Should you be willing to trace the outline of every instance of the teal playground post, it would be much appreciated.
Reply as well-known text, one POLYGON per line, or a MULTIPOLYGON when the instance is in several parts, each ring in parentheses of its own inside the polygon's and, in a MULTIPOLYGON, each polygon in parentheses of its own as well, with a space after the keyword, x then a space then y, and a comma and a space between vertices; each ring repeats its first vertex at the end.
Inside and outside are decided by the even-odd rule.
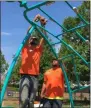
MULTIPOLYGON (((68 1, 65 1, 66 4, 74 11, 75 11, 75 12, 83 23, 84 24, 75 27, 71 29, 69 29, 69 30, 62 25, 49 15, 42 9, 40 7, 45 5, 49 3, 49 1, 45 1, 37 4, 30 7, 27 6, 27 1, 25 0, 21 0, 23 1, 19 1, 20 5, 20 7, 24 7, 25 9, 23 13, 23 14, 25 18, 27 22, 28 20, 28 23, 32 25, 32 27, 29 31, 28 34, 27 34, 22 42, 19 47, 11 64, 8 70, 7 75, 5 79, 3 87, 1 93, 1 98, 0 103, 2 104, 4 97, 5 92, 10 78, 12 73, 12 71, 15 65, 19 55, 24 45, 28 39, 31 35, 34 29, 36 29, 41 35, 45 40, 51 49, 51 50, 55 57, 59 60, 60 66, 61 67, 64 74, 65 79, 67 86, 68 91, 71 105, 71 108, 74 108, 74 103, 73 99, 72 94, 73 93, 86 88, 90 86, 85 87, 81 87, 80 88, 79 81, 80 83, 79 77, 76 71, 76 65, 74 61, 74 57, 77 56, 84 62, 84 64, 88 66, 90 64, 85 60, 86 59, 82 57, 81 54, 74 49, 71 45, 66 43, 66 42, 61 39, 59 39, 60 36, 66 33, 70 32, 74 32, 82 41, 87 42, 87 40, 78 32, 76 30, 81 28, 84 27, 89 26, 89 24, 80 14, 77 10, 77 9, 71 6, 68 1), (54 34, 47 30, 43 27, 32 21, 28 18, 27 13, 36 8, 38 9, 50 19, 64 30, 64 32, 59 34, 55 36, 54 34), (74 66, 74 72, 78 86, 79 86, 79 88, 78 88, 74 90, 72 90, 67 76, 66 71, 62 63, 62 60, 69 57, 73 58, 72 59, 72 62, 74 66), (60 43, 65 45, 65 47, 70 48, 68 49, 74 52, 74 54, 70 54, 61 58, 61 61, 58 57, 58 56, 53 47, 55 45, 60 43), (41 28, 47 32, 48 33, 52 35, 53 37, 54 38, 58 40, 58 42, 54 43, 50 43, 49 39, 43 34, 39 28, 41 28)), ((51 1, 50 2, 51 4, 51 1)))
POLYGON ((4 97, 4 96, 7 86, 7 85, 12 73, 12 71, 14 67, 19 55, 24 45, 28 39, 31 35, 31 34, 33 31, 35 27, 33 26, 30 30, 29 32, 24 39, 20 45, 20 47, 19 47, 17 52, 16 53, 14 58, 11 64, 11 65, 8 70, 4 83, 1 93, 1 101, 0 99, 1 103, 0 101, 1 105, 4 97))

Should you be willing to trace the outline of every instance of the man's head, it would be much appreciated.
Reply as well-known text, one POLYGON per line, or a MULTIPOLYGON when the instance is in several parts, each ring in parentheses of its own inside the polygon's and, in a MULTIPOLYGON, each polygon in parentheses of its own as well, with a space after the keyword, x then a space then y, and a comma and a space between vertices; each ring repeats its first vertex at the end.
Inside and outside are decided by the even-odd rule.
POLYGON ((29 45, 33 45, 34 46, 38 45, 38 41, 37 37, 33 36, 31 36, 29 40, 29 45))
POLYGON ((57 59, 53 59, 52 63, 52 67, 55 68, 55 67, 59 67, 59 63, 57 59))

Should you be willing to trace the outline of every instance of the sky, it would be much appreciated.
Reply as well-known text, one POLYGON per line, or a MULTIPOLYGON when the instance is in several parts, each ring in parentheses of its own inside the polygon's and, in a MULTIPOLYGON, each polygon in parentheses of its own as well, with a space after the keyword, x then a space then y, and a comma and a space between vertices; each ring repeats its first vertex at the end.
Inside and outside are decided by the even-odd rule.
MULTIPOLYGON (((22 7, 20 7, 18 2, 1 2, 1 48, 3 55, 4 53, 5 58, 9 65, 12 62, 13 58, 12 58, 13 56, 16 52, 19 47, 19 46, 26 35, 26 32, 28 28, 30 25, 26 20, 23 15, 23 13, 25 9, 22 7)), ((59 1, 58 2, 54 2, 56 3, 49 5, 51 6, 42 6, 41 8, 43 9, 50 15, 55 19, 61 24, 63 23, 64 19, 70 16, 75 17, 73 16, 77 16, 76 15, 68 6, 65 2, 59 1)), ((45 28, 53 34, 56 35, 61 33, 61 28, 53 22, 50 19, 37 9, 36 9, 32 11, 31 10, 28 14, 28 16, 32 21, 35 16, 35 15, 39 13, 41 15, 48 19, 48 21, 45 28)), ((68 2, 74 7, 76 7, 80 6, 82 2, 80 1, 75 1, 71 2, 72 1, 68 2)), ((37 1, 38 2, 34 2, 30 1, 32 2, 28 2, 28 6, 31 6, 39 2, 37 1)), ((55 42, 58 40, 55 40, 51 35, 50 37, 54 43, 55 42)), ((58 50, 60 46, 61 45, 56 45, 56 50, 58 53, 58 50)))

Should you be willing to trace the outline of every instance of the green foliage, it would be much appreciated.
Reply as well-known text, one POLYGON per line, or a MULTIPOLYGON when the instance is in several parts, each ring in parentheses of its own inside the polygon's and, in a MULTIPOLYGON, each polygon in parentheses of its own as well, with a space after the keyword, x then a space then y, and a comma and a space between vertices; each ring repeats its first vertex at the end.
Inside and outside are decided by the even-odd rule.
POLYGON ((85 20, 89 21, 90 23, 90 1, 84 1, 80 7, 78 7, 79 12, 85 20))
POLYGON ((21 57, 20 55, 15 66, 13 70, 13 73, 11 79, 12 82, 18 82, 20 80, 20 76, 19 72, 21 64, 21 57))
MULTIPOLYGON (((82 57, 85 58, 85 59, 88 63, 90 60, 90 47, 87 43, 83 42, 83 40, 77 36, 76 32, 75 31, 73 32, 65 33, 63 36, 63 40, 73 47, 78 53, 79 51, 79 55, 80 53, 82 57)), ((89 78, 90 71, 88 67, 83 62, 79 57, 75 56, 74 58, 77 69, 76 71, 77 71, 80 77, 80 80, 87 81, 89 81, 90 76, 89 78)), ((82 5, 78 7, 79 12, 82 16, 87 22, 90 22, 90 13, 89 15, 90 11, 90 3, 89 1, 85 1, 81 4, 82 5)), ((64 28, 65 26, 68 30, 70 29, 80 25, 84 23, 77 17, 79 16, 74 16, 76 17, 69 17, 63 20, 65 21, 63 22, 64 28)), ((70 62, 73 60, 68 58, 64 60, 63 62, 67 63, 66 64, 67 72, 68 76, 71 81, 75 81, 74 75, 73 72, 74 72, 73 67, 75 66, 71 65, 74 63, 70 62)), ((90 28, 91 27, 87 26, 86 27, 75 30, 80 33, 85 39, 90 40, 90 28)), ((71 50, 70 50, 62 44, 59 54, 59 57, 61 57, 65 56, 69 54, 76 54, 71 50)), ((64 30, 63 31, 64 33, 64 30)))
POLYGON ((4 73, 8 68, 8 63, 6 61, 4 56, 0 50, 0 61, 1 61, 0 65, 0 69, 1 73, 4 73))

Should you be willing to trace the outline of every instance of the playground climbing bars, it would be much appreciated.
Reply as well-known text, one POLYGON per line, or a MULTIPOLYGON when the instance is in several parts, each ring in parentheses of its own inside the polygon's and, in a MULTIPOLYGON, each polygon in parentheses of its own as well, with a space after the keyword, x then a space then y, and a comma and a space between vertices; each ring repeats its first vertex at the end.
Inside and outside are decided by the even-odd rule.
POLYGON ((72 7, 69 3, 70 2, 66 1, 65 2, 78 16, 83 23, 83 24, 70 29, 69 30, 64 27, 64 26, 60 24, 52 17, 42 9, 39 7, 50 4, 53 2, 46 1, 38 3, 35 5, 28 7, 27 5, 27 1, 25 0, 21 0, 23 1, 17 1, 20 3, 20 7, 24 7, 25 8, 25 12, 24 10, 23 14, 25 18, 29 23, 30 25, 31 23, 32 27, 29 31, 28 34, 27 34, 22 42, 19 47, 11 64, 9 68, 4 82, 1 93, 1 98, 0 102, 2 105, 2 100, 3 102, 5 92, 10 78, 12 73, 12 71, 14 67, 20 53, 24 45, 32 33, 34 29, 35 30, 36 29, 38 31, 48 44, 51 49, 51 50, 56 58, 58 59, 61 67, 63 71, 64 75, 68 90, 69 94, 70 101, 71 105, 71 108, 74 108, 74 104, 72 94, 73 93, 86 88, 90 86, 84 87, 80 87, 79 83, 80 81, 78 75, 76 71, 76 66, 74 62, 74 56, 78 56, 88 67, 89 64, 71 45, 70 45, 66 43, 66 42, 61 39, 59 39, 59 35, 60 36, 69 32, 73 32, 82 40, 86 42, 88 41, 78 32, 76 30, 81 28, 84 27, 89 26, 89 23, 81 16, 76 7, 72 7), (50 21, 51 20, 63 29, 64 32, 59 34, 55 36, 54 34, 47 30, 43 27, 32 21, 28 18, 27 13, 31 11, 32 10, 34 9, 38 9, 48 17, 49 17, 50 21), (62 63, 62 60, 66 58, 67 58, 70 57, 72 58, 72 61, 74 65, 74 72, 78 86, 78 88, 74 90, 71 89, 70 85, 66 72, 62 63), (61 60, 58 58, 58 56, 53 47, 55 45, 60 43, 63 44, 68 48, 74 52, 74 54, 72 54, 62 57, 61 60), (58 42, 52 43, 50 43, 50 42, 46 36, 41 32, 39 28, 41 28, 50 34, 55 38, 59 41, 58 42))

